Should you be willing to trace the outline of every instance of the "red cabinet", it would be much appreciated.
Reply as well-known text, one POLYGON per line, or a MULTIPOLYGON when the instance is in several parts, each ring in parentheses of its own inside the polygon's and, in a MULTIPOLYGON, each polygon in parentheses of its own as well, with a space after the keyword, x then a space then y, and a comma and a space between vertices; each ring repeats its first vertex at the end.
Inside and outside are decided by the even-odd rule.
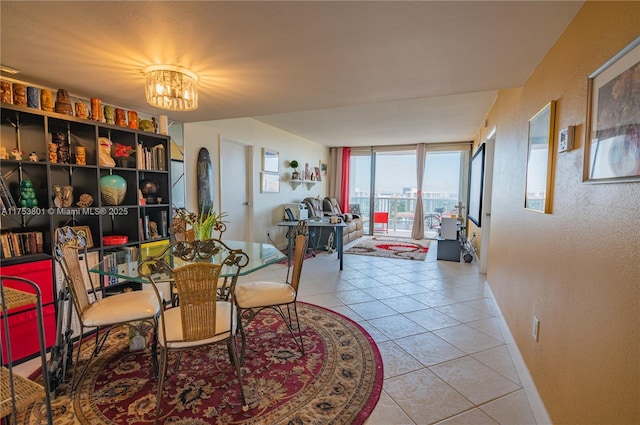
MULTIPOLYGON (((7 266, 1 265, 0 274, 7 276, 19 276, 33 281, 40 287, 42 298, 46 347, 50 347, 55 343, 56 333, 56 323, 52 276, 52 259, 43 260, 7 266)), ((36 310, 32 306, 8 310, 11 333, 12 356, 14 361, 18 361, 39 352, 38 340, 32 336, 37 334, 36 310)), ((27 285, 12 281, 8 281, 7 286, 33 293, 33 289, 27 285)), ((6 348, 4 326, 0 321, 0 332, 2 339, 2 357, 6 359, 6 348)))

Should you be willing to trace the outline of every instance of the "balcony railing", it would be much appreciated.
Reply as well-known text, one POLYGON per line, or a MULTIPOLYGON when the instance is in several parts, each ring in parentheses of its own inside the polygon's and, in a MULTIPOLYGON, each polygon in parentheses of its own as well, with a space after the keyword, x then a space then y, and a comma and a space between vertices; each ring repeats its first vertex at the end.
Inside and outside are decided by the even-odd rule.
MULTIPOLYGON (((374 199, 374 212, 387 212, 389 215, 389 220, 388 227, 390 231, 411 231, 417 202, 417 198, 409 196, 404 197, 392 196, 376 196, 374 199)), ((423 209, 425 216, 425 229, 437 229, 439 226, 439 219, 453 214, 457 214, 456 206, 459 201, 457 197, 430 197, 428 198, 423 198, 423 209)), ((366 227, 373 225, 372 216, 368 196, 351 196, 349 203, 351 209, 359 210, 361 216, 366 227)))

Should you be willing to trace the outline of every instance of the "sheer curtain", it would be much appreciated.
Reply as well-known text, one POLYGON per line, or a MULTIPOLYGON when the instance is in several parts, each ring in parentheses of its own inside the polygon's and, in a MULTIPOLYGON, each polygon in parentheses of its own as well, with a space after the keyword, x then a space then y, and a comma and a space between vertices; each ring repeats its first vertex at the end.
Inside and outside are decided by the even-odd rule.
POLYGON ((417 199, 413 222, 412 233, 412 238, 417 240, 424 239, 424 215, 423 208, 422 187, 424 175, 425 163, 425 144, 418 144, 416 149, 417 173, 417 199))

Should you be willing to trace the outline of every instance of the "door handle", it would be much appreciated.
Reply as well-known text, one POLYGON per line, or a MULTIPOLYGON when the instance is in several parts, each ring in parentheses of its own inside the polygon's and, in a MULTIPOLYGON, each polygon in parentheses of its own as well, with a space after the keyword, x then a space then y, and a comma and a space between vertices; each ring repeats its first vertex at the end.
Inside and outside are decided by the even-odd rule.
POLYGON ((247 201, 242 204, 246 206, 251 206, 251 201, 247 201))

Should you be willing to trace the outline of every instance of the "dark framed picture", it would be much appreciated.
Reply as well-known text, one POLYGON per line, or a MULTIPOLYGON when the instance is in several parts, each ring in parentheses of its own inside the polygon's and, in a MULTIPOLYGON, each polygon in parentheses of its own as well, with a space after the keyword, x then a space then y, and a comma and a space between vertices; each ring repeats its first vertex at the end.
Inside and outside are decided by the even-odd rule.
POLYGON ((76 233, 85 237, 87 241, 87 248, 92 248, 93 246, 93 241, 90 227, 88 226, 74 226, 73 229, 76 233))
POLYGON ((607 183, 629 181, 640 181, 640 37, 638 37, 588 77, 588 96, 583 181, 593 183, 607 183))
POLYGON ((527 167, 525 197, 525 208, 531 210, 543 213, 550 213, 552 184, 553 150, 555 111, 556 101, 551 101, 529 120, 528 148, 527 167))
POLYGON ((476 226, 481 227, 482 211, 482 203, 484 180, 485 144, 483 143, 478 148, 472 158, 470 174, 469 199, 468 217, 476 226))

